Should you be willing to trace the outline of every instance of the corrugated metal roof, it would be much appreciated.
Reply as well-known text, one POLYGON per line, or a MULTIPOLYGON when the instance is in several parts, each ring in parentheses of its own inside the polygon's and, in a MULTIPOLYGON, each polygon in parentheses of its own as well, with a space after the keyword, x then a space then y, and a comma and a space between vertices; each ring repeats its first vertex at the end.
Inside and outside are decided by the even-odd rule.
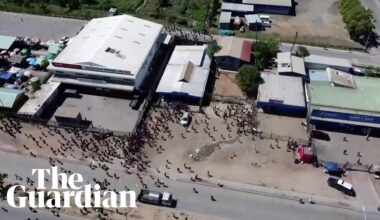
POLYGON ((219 19, 219 23, 230 23, 231 19, 231 17, 232 13, 230 12, 221 12, 219 19))
POLYGON ((252 46, 252 42, 250 41, 244 40, 243 42, 241 56, 240 54, 240 59, 246 61, 246 62, 250 62, 251 58, 252 46))
POLYGON ((17 38, 12 36, 8 36, 0 35, 0 49, 8 50, 12 45, 17 38))
POLYGON ((230 56, 236 58, 241 59, 245 61, 250 62, 251 58, 252 42, 241 38, 240 38, 228 36, 224 37, 219 37, 218 40, 218 44, 221 48, 221 50, 216 53, 215 52, 215 57, 224 56, 230 56))
POLYGON ((315 55, 311 55, 304 58, 305 62, 306 63, 310 63, 323 64, 329 66, 338 66, 343 67, 352 68, 352 65, 350 61, 346 59, 344 59, 333 57, 323 56, 315 55))
POLYGON ((176 47, 173 53, 161 79, 156 91, 158 93, 167 94, 176 93, 180 93, 195 97, 203 97, 209 73, 210 69, 211 60, 206 54, 207 44, 202 46, 176 46, 176 47), (193 68, 188 68, 190 63, 193 68), (184 77, 184 73, 187 74, 188 77, 184 77), (184 78, 188 78, 185 80, 180 80, 184 78))
POLYGON ((24 93, 24 91, 23 90, 13 89, 4 88, 0 88, 0 107, 3 108, 13 108, 14 105, 20 95, 24 93))
POLYGON ((352 75, 348 73, 343 72, 332 68, 326 68, 327 74, 328 72, 329 81, 335 86, 342 86, 350 88, 356 88, 355 82, 352 75))
POLYGON ((153 23, 153 22, 128 15, 122 15, 110 17, 92 19, 57 57, 53 63, 76 64, 88 67, 94 67, 107 69, 124 71, 128 75, 136 76, 143 65, 151 49, 159 38, 163 28, 162 24, 153 23))
POLYGON ((300 57, 294 56, 289 52, 283 52, 277 54, 277 69, 279 73, 286 73, 290 72, 302 75, 306 75, 304 59, 300 57))
POLYGON ((251 4, 256 5, 254 4, 263 5, 280 6, 284 6, 291 7, 292 5, 292 0, 243 0, 242 3, 247 4, 251 4))
POLYGON ((298 77, 286 76, 274 74, 262 73, 261 76, 264 82, 264 83, 259 85, 258 98, 258 102, 279 102, 285 105, 305 107, 305 94, 304 92, 302 78, 298 77))
POLYGON ((221 8, 223 10, 227 11, 244 12, 254 12, 254 6, 252 5, 243 4, 229 3, 223 2, 221 8))
POLYGON ((246 21, 247 19, 248 24, 254 24, 258 23, 261 24, 262 22, 262 21, 258 15, 256 14, 248 14, 250 15, 245 15, 246 21))
POLYGON ((329 81, 317 81, 311 80, 307 87, 308 88, 309 100, 310 104, 315 106, 322 107, 328 107, 344 109, 356 110, 361 111, 380 112, 380 100, 378 97, 380 89, 380 78, 370 78, 358 76, 352 76, 355 82, 356 89, 338 86, 332 86, 329 81))

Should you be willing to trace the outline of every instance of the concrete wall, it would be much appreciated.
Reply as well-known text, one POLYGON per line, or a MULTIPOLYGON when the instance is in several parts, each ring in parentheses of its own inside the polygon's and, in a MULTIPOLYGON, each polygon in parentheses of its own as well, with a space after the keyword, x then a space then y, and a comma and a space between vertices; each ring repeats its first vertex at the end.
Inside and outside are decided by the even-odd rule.
POLYGON ((134 84, 135 88, 139 89, 141 86, 145 78, 149 75, 151 71, 148 69, 150 68, 154 57, 155 57, 156 53, 157 52, 161 42, 161 38, 159 37, 158 37, 155 42, 150 51, 148 54, 148 56, 145 60, 142 67, 138 73, 135 80, 134 84))
POLYGON ((281 104, 277 103, 261 102, 257 102, 257 108, 260 108, 267 112, 275 112, 280 114, 293 115, 299 115, 306 114, 306 107, 296 106, 281 104))

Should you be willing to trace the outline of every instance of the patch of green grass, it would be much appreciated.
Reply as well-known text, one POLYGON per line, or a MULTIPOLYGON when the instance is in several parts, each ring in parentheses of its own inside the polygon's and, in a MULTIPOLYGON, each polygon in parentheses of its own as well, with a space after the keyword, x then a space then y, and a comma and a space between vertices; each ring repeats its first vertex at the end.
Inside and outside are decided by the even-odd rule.
POLYGON ((112 4, 116 6, 119 10, 121 12, 125 12, 134 13, 137 8, 141 5, 143 4, 143 0, 112 0, 112 4))

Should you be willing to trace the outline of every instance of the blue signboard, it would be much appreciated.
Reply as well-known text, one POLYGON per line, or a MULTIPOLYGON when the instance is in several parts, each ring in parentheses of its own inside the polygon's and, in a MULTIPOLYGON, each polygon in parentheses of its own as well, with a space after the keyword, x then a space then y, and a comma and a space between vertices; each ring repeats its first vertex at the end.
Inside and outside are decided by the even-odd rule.
POLYGON ((366 115, 358 114, 354 114, 337 112, 320 110, 313 110, 311 114, 311 116, 315 117, 326 118, 336 119, 343 120, 359 122, 370 123, 380 124, 380 117, 366 115))

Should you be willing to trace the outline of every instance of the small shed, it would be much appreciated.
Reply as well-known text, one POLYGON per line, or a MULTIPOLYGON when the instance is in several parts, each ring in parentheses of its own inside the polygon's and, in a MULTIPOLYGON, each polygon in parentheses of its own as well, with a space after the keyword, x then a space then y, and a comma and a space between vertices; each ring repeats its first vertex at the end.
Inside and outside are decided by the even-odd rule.
POLYGON ((61 44, 55 43, 53 43, 49 45, 48 50, 48 59, 53 60, 56 58, 59 53, 60 52, 62 51, 61 44))
POLYGON ((9 50, 16 40, 17 38, 12 36, 8 36, 0 35, 0 49, 7 50, 9 50))
POLYGON ((225 11, 221 12, 221 14, 219 18, 219 25, 220 29, 225 30, 230 30, 231 28, 230 26, 232 13, 230 12, 223 12, 225 11))
POLYGON ((262 20, 261 19, 258 14, 247 14, 249 15, 245 15, 247 25, 250 31, 251 30, 258 31, 258 30, 262 30, 264 29, 262 20))
POLYGON ((23 90, 4 88, 0 88, 0 108, 7 109, 13 109, 21 100, 24 94, 24 92, 23 90))

